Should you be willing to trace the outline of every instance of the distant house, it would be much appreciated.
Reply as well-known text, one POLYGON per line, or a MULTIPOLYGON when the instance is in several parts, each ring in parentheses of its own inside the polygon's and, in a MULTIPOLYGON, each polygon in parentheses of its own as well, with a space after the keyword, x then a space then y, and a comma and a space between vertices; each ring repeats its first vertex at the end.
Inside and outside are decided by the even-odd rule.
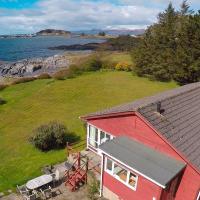
POLYGON ((94 152, 102 158, 101 169, 101 178, 100 187, 101 195, 111 200, 200 200, 200 83, 194 83, 150 97, 146 98, 98 112, 82 117, 83 120, 87 122, 87 148, 94 152))

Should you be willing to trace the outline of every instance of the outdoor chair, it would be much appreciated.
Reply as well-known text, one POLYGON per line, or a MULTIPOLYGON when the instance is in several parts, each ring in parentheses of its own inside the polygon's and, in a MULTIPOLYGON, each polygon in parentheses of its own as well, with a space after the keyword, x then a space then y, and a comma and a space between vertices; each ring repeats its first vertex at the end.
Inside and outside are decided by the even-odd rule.
POLYGON ((18 186, 17 184, 17 189, 20 194, 23 195, 25 194, 28 195, 29 191, 26 187, 25 185, 18 186))
POLYGON ((53 188, 52 191, 52 197, 55 197, 62 194, 61 190, 58 188, 53 188))
POLYGON ((40 189, 41 194, 43 199, 48 199, 52 197, 52 190, 50 186, 49 187, 49 188, 44 190, 40 189))
POLYGON ((55 187, 58 183, 59 185, 60 179, 61 181, 60 173, 57 169, 54 174, 53 172, 51 175, 53 179, 53 187, 55 187))
POLYGON ((37 195, 34 193, 30 195, 25 195, 27 194, 23 195, 23 199, 28 200, 36 200, 37 199, 37 195))

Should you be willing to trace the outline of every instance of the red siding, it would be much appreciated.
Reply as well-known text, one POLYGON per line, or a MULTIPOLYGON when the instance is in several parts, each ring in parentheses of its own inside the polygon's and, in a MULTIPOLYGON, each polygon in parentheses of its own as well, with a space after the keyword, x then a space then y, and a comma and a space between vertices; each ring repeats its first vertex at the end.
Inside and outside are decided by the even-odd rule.
MULTIPOLYGON (((173 148, 168 144, 160 137, 156 134, 154 130, 138 117, 134 115, 129 115, 129 116, 105 118, 93 120, 89 120, 89 124, 90 123, 99 128, 115 136, 125 135, 134 138, 134 139, 142 142, 147 145, 151 147, 167 154, 179 160, 183 160, 173 148)), ((200 187, 200 175, 192 167, 188 165, 185 171, 178 190, 175 200, 196 200, 196 194, 200 187)), ((114 181, 110 186, 113 192, 118 193, 118 185, 118 181, 114 181)), ((112 177, 105 175, 105 183, 107 186, 113 181, 112 177)), ((144 194, 149 189, 144 186, 142 190, 144 194)), ((141 187, 143 185, 139 183, 141 187)), ((129 189, 125 189, 125 191, 129 189)), ((129 199, 124 199, 127 200, 129 199)))
POLYGON ((118 195, 121 200, 152 200, 155 196, 157 200, 158 199, 160 198, 161 190, 162 189, 158 186, 140 176, 138 178, 138 183, 136 191, 133 190, 128 187, 119 181, 117 180, 109 174, 105 172, 104 173, 103 182, 104 186, 118 195))

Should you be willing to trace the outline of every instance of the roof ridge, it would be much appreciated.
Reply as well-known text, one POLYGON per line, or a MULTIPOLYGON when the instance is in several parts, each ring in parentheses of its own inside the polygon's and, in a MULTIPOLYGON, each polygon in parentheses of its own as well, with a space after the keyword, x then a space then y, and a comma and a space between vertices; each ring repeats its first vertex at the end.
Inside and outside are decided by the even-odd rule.
MULTIPOLYGON (((146 106, 154 104, 159 102, 165 100, 171 99, 182 95, 189 92, 192 92, 200 88, 200 85, 198 85, 192 89, 188 88, 186 88, 188 89, 177 94, 172 94, 167 97, 164 97, 159 100, 149 103, 142 105, 135 110, 139 111, 137 110, 144 108, 146 106)), ((159 93, 149 97, 149 98, 158 96, 162 94, 168 93, 169 92, 177 90, 175 89, 179 90, 179 89, 181 90, 183 86, 181 87, 180 87, 170 90, 159 93)), ((192 84, 187 84, 189 85, 184 85, 188 87, 188 86, 192 84)), ((138 101, 140 100, 139 98, 138 101)), ((198 83, 200 83, 199 81, 198 83)))

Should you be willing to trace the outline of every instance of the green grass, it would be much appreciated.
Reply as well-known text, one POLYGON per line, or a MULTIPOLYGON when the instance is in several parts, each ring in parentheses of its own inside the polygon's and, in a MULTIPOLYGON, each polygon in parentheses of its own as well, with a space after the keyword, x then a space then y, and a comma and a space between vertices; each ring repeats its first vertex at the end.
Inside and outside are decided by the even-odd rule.
POLYGON ((51 151, 47 153, 43 153, 34 148, 28 141, 33 129, 42 124, 53 120, 57 120, 65 123, 69 129, 85 139, 85 131, 81 122, 79 116, 125 102, 133 101, 135 99, 154 94, 177 86, 174 82, 168 83, 152 82, 144 78, 137 77, 127 72, 98 72, 85 74, 76 78, 62 81, 56 81, 52 79, 48 80, 39 80, 27 83, 12 86, 0 92, 0 97, 6 99, 8 103, 0 107, 0 191, 4 191, 10 188, 14 188, 17 184, 21 184, 29 179, 38 175, 41 173, 41 169, 44 165, 51 164, 62 161, 66 158, 65 150, 51 151))

